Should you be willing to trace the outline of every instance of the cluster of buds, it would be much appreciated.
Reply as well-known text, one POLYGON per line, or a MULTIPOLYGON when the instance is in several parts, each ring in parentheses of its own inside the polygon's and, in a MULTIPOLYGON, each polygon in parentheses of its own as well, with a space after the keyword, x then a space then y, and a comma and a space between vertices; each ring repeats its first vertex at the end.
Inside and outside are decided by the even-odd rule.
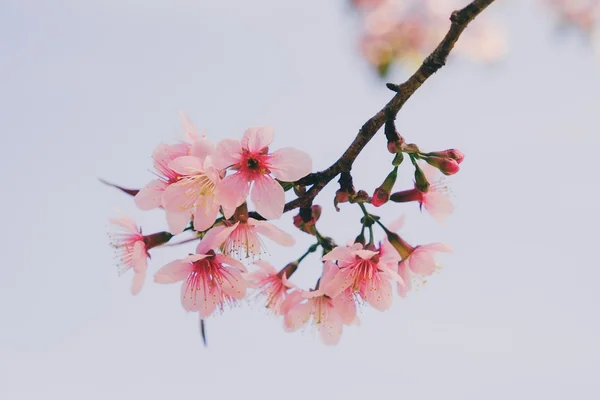
POLYGON ((153 159, 158 177, 139 190, 120 189, 134 197, 135 204, 142 210, 163 208, 168 230, 144 236, 135 222, 125 216, 111 220, 121 231, 113 236, 113 245, 117 249, 121 272, 133 270, 132 294, 138 294, 144 284, 151 250, 170 242, 173 237, 186 231, 193 232, 193 238, 178 242, 198 241, 194 254, 188 254, 159 268, 154 275, 154 282, 161 284, 181 283, 181 304, 186 311, 197 312, 202 321, 212 315, 236 304, 254 291, 273 316, 281 317, 285 331, 295 331, 312 322, 325 344, 338 343, 344 326, 358 324, 357 310, 360 305, 368 305, 381 311, 391 308, 394 284, 403 298, 411 288, 411 280, 429 276, 436 271, 435 252, 449 252, 449 246, 438 244, 411 246, 396 233, 397 227, 386 227, 379 218, 366 210, 368 204, 378 207, 389 201, 398 202, 417 201, 435 216, 442 201, 435 197, 441 193, 423 170, 432 166, 448 175, 456 172, 448 164, 461 162, 464 157, 457 149, 423 154, 415 145, 407 145, 396 132, 393 120, 386 127, 386 134, 398 142, 392 169, 372 198, 363 190, 355 191, 350 172, 341 172, 334 204, 345 203, 357 204, 363 212, 360 234, 348 246, 337 246, 332 239, 321 234, 316 227, 323 209, 318 205, 302 207, 292 221, 298 229, 315 237, 316 241, 299 257, 278 270, 264 258, 263 236, 283 246, 294 246, 293 236, 267 221, 277 219, 284 213, 284 191, 292 188, 300 198, 307 192, 304 186, 295 183, 312 171, 312 161, 306 153, 292 148, 284 148, 271 152, 269 147, 273 139, 273 130, 267 127, 248 128, 241 140, 225 139, 215 145, 203 134, 199 134, 188 118, 181 115, 187 140, 174 144, 161 144, 154 150, 153 159), (308 255, 321 248, 322 273, 313 288, 302 289, 290 279, 308 255), (405 152, 415 166, 415 188, 408 191, 392 193, 397 177, 399 158, 405 152), (380 226, 384 234, 383 241, 376 242, 373 227, 380 226), (254 205, 255 211, 248 211, 249 204, 254 205))
MULTIPOLYGON (((460 1, 454 0, 352 0, 352 4, 358 12, 363 25, 360 46, 361 52, 366 59, 378 72, 381 77, 388 73, 390 66, 396 62, 411 65, 422 60, 422 55, 436 46, 446 29, 447 17, 452 10, 462 5, 460 1)), ((494 62, 506 53, 505 35, 501 29, 488 21, 484 24, 476 24, 473 29, 478 31, 465 36, 457 46, 457 51, 477 61, 494 62)))
POLYGON ((460 164, 464 159, 464 155, 461 151, 454 149, 426 153, 421 151, 416 144, 406 143, 404 139, 397 131, 393 118, 389 118, 385 126, 385 133, 387 140, 388 152, 395 154, 392 163, 393 169, 386 177, 382 184, 376 188, 370 201, 373 206, 379 207, 390 201, 398 203, 415 201, 419 203, 420 208, 425 208, 436 220, 441 221, 453 211, 453 206, 448 195, 448 189, 444 179, 439 179, 437 175, 440 171, 444 175, 454 175, 460 170, 460 164), (414 188, 393 193, 393 188, 396 182, 398 174, 398 167, 405 158, 404 153, 411 161, 414 168, 414 188), (419 163, 419 159, 426 163, 419 163))

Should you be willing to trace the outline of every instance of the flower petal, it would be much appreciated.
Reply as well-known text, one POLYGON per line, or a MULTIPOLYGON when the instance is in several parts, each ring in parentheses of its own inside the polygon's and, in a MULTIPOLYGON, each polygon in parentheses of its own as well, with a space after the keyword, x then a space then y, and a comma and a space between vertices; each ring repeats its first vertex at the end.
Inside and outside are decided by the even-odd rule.
POLYGON ((234 209, 243 203, 244 203, 248 195, 250 188, 250 183, 245 179, 243 175, 239 173, 235 173, 235 174, 227 176, 218 184, 215 190, 215 198, 217 203, 223 206, 224 209, 234 209))
POLYGON ((339 295, 332 299, 335 311, 339 314, 344 324, 349 325, 353 323, 356 317, 356 305, 352 291, 347 289, 339 295))
POLYGON ((120 213, 118 214, 122 215, 118 218, 113 218, 109 219, 110 222, 115 225, 119 226, 126 231, 130 232, 131 233, 138 234, 140 233, 136 224, 132 219, 120 213))
POLYGON ((225 255, 219 254, 218 253, 215 257, 215 261, 222 264, 228 265, 235 268, 243 272, 247 272, 247 270, 243 263, 231 257, 225 255))
POLYGON ((363 249, 359 250, 353 251, 353 254, 359 257, 364 260, 369 260, 374 256, 378 254, 378 252, 376 252, 368 250, 361 250, 363 249))
POLYGON ((225 169, 239 162, 241 157, 242 147, 240 141, 231 139, 224 139, 217 144, 216 151, 216 156, 213 161, 213 165, 220 170, 225 169))
POLYGON ((428 251, 419 246, 412 252, 408 258, 409 262, 409 267, 414 273, 426 276, 433 274, 435 270, 435 261, 431 252, 428 251))
POLYGON ((204 171, 203 164, 202 160, 196 157, 187 155, 185 156, 179 157, 169 162, 168 167, 174 171, 181 175, 194 175, 200 173, 204 171))
POLYGON ((222 225, 218 225, 209 230, 204 237, 200 242, 197 247, 196 252, 199 254, 206 254, 210 249, 215 249, 221 245, 238 226, 239 222, 238 222, 233 225, 228 227, 222 225))
POLYGON ((137 273, 137 271, 134 275, 132 283, 131 292, 133 295, 137 295, 141 290, 145 281, 145 276, 146 276, 145 272, 143 272, 137 273))
POLYGON ((397 292, 401 297, 405 298, 407 294, 411 289, 412 283, 412 279, 410 269, 408 263, 408 259, 399 263, 398 269, 398 273, 403 279, 403 283, 397 281, 397 292))
POLYGON ((345 290, 352 285, 353 281, 349 276, 351 272, 351 268, 340 268, 336 266, 337 270, 333 268, 335 273, 332 273, 332 276, 327 285, 321 288, 326 295, 333 298, 341 294, 345 290))
POLYGON ((298 303, 288 309, 284 316, 284 329, 288 332, 292 332, 297 330, 308 322, 310 318, 312 310, 312 301, 305 303, 298 303))
POLYGON ((190 221, 191 217, 191 213, 189 211, 179 212, 171 211, 166 209, 165 214, 167 224, 169 229, 169 233, 176 234, 182 233, 187 226, 190 221))
POLYGON ((279 183, 269 176, 264 175, 265 176, 255 179, 251 194, 251 199, 255 206, 257 212, 267 219, 279 219, 283 213, 285 202, 285 194, 283 189, 279 183))
POLYGON ((168 185, 168 183, 157 179, 150 182, 143 188, 134 196, 134 201, 137 207, 142 210, 150 210, 161 206, 162 195, 165 189, 168 185))
POLYGON ((190 263, 183 260, 176 260, 164 266, 155 273, 154 278, 154 282, 164 284, 170 283, 174 283, 186 279, 193 269, 193 265, 190 263))
POLYGON ((448 253, 452 252, 452 248, 448 245, 443 243, 433 243, 425 245, 419 246, 421 248, 431 252, 444 252, 448 253))
POLYGON ((270 155, 269 164, 269 168, 277 179, 287 182, 293 182, 309 174, 312 170, 312 159, 307 153, 290 147, 286 147, 278 150, 270 155))
POLYGON ((215 154, 216 150, 215 146, 210 140, 203 138, 205 139, 199 139, 193 142, 190 152, 190 155, 195 157, 202 161, 204 161, 207 157, 215 154))
POLYGON ((249 225, 253 225, 256 227, 255 230, 258 233, 265 236, 279 244, 283 246, 292 246, 295 244, 295 240, 292 235, 288 233, 265 221, 260 221, 249 217, 248 221, 249 225))
POLYGON ((184 129, 184 133, 187 140, 192 143, 202 138, 206 137, 206 134, 200 134, 197 129, 188 117, 181 111, 179 111, 181 121, 184 129))
POLYGON ((392 232, 396 232, 400 230, 404 225, 406 219, 405 215, 402 215, 390 223, 387 227, 392 232))
POLYGON ((262 260, 258 260, 253 262, 253 264, 258 266, 263 272, 270 275, 274 275, 277 274, 277 271, 272 264, 266 261, 262 260))
POLYGON ((338 246, 332 249, 332 250, 320 259, 324 261, 331 260, 331 261, 338 260, 342 263, 352 262, 354 259, 354 257, 352 249, 344 246, 338 246))
POLYGON ((446 194, 439 192, 430 190, 430 191, 423 195, 423 205, 427 212, 437 221, 441 223, 454 211, 454 206, 449 198, 446 194))
POLYGON ((343 329, 343 324, 341 316, 331 307, 324 304, 320 307, 321 315, 318 319, 317 325, 321 338, 326 345, 335 345, 339 343, 343 329))
POLYGON ((147 266, 147 259, 148 257, 144 241, 140 240, 135 242, 133 247, 132 254, 132 267, 136 273, 145 273, 147 266))
POLYGON ((272 143, 274 135, 274 131, 272 127, 266 126, 259 126, 255 127, 252 127, 246 130, 241 141, 242 148, 248 149, 251 153, 255 153, 268 146, 272 143))
POLYGON ((384 311, 390 308, 392 304, 392 286, 390 281, 386 279, 379 279, 375 278, 370 280, 367 287, 366 300, 371 306, 380 311, 384 311))
POLYGON ((201 196, 197 199, 194 215, 194 229, 197 231, 204 231, 210 228, 214 223, 217 217, 219 210, 219 206, 214 200, 214 195, 210 194, 206 194, 208 195, 201 196))
POLYGON ((227 269, 224 273, 224 279, 221 285, 223 292, 232 297, 239 300, 245 297, 246 293, 247 286, 248 286, 246 281, 238 270, 234 269, 227 269))
POLYGON ((168 166, 169 163, 176 158, 189 155, 190 145, 185 143, 179 143, 171 145, 163 144, 159 144, 154 150, 152 155, 155 169, 163 176, 170 179, 175 177, 177 175, 168 166))

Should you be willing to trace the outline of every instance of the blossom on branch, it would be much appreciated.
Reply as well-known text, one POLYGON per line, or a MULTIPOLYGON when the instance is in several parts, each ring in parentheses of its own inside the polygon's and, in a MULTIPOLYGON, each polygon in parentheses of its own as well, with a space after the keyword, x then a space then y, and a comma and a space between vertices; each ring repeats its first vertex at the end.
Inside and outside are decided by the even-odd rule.
MULTIPOLYGON (((258 213, 268 219, 277 219, 282 215, 285 201, 284 189, 273 177, 285 182, 297 181, 312 171, 312 160, 307 154, 299 150, 291 148, 282 148, 270 154, 268 146, 273 142, 273 128, 264 126, 247 129, 241 141, 226 138, 218 144, 215 165, 221 169, 231 168, 235 172, 225 177, 217 189, 217 201, 229 210, 234 209, 245 202, 249 193, 258 213)), ((224 215, 228 218, 232 215, 224 215)))

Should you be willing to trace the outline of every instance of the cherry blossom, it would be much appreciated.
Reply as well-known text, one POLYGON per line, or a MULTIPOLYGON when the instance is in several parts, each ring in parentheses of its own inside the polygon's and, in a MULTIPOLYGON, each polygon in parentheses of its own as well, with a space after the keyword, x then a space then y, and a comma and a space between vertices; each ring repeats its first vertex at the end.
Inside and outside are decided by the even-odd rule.
POLYGON ((246 258, 256 258, 261 256, 265 251, 261 236, 264 236, 281 245, 289 247, 295 245, 295 239, 289 234, 285 232, 266 221, 262 221, 251 218, 244 220, 240 220, 234 223, 225 221, 209 230, 202 241, 209 246, 215 247, 214 243, 218 242, 220 247, 224 254, 234 256, 239 259, 246 258))
POLYGON ((287 291, 294 286, 286 279, 296 270, 298 263, 291 263, 279 272, 267 261, 258 260, 253 263, 260 269, 248 275, 248 280, 254 283, 260 289, 260 295, 266 299, 266 308, 270 310, 274 315, 282 315, 283 304, 287 296, 287 291))
POLYGON ((232 305, 244 298, 249 284, 242 275, 246 270, 243 264, 233 258, 220 254, 216 254, 211 249, 202 254, 191 255, 183 259, 176 260, 164 266, 155 274, 154 279, 156 283, 172 283, 183 281, 181 292, 181 300, 183 308, 187 311, 198 311, 201 318, 209 317, 216 309, 222 311, 225 305, 232 305))
POLYGON ((363 249, 363 245, 358 242, 349 247, 338 246, 321 259, 325 261, 337 260, 337 264, 331 267, 331 276, 327 276, 326 281, 321 283, 324 293, 334 298, 342 293, 345 289, 351 288, 353 292, 373 307, 381 311, 388 309, 392 303, 392 281, 403 283, 402 279, 395 270, 395 266, 391 267, 388 263, 380 262, 379 251, 363 249))
POLYGON ((131 289, 132 294, 136 295, 140 292, 144 283, 147 267, 147 261, 150 257, 148 250, 154 247, 162 244, 168 242, 172 235, 167 232, 161 232, 146 236, 143 235, 141 230, 133 220, 126 216, 122 215, 121 217, 110 219, 110 222, 118 227, 119 232, 111 234, 112 244, 117 250, 117 255, 120 267, 119 274, 122 274, 131 269, 135 272, 131 289))
MULTIPOLYGON (((148 210, 164 206, 163 201, 163 196, 165 191, 169 186, 177 183, 182 178, 182 174, 174 169, 171 163, 178 158, 193 155, 203 160, 209 155, 214 153, 214 146, 206 137, 205 133, 200 134, 186 115, 180 112, 180 114, 186 138, 189 142, 183 142, 175 144, 161 144, 157 146, 153 152, 153 157, 154 167, 158 175, 158 179, 152 180, 134 196, 134 200, 138 208, 144 210, 148 210)), ((176 208, 166 209, 166 217, 170 232, 174 234, 182 232, 190 220, 190 213, 176 208)))
POLYGON ((182 156, 170 162, 168 167, 180 175, 177 182, 170 184, 164 191, 162 200, 163 206, 167 211, 178 212, 186 212, 193 217, 194 229, 198 231, 204 231, 210 228, 216 220, 219 210, 219 204, 216 202, 214 192, 220 181, 219 171, 213 167, 210 156, 203 159, 192 156, 182 156))
MULTIPOLYGON (((246 131, 241 141, 226 138, 217 145, 217 155, 215 159, 215 165, 220 169, 230 168, 235 172, 225 177, 217 188, 217 201, 230 211, 245 202, 249 193, 258 213, 268 219, 277 219, 282 215, 285 202, 284 190, 281 186, 273 177, 286 182, 296 181, 312 171, 312 162, 310 156, 303 152, 292 148, 282 148, 272 153, 269 152, 269 146, 273 140, 273 128, 263 126, 250 128, 246 131)), ((224 215, 228 218, 232 215, 224 215)))
MULTIPOLYGON (((356 311, 356 307, 351 290, 345 290, 337 296, 333 298, 327 295, 322 290, 310 291, 304 291, 299 289, 289 294, 282 306, 284 317, 284 329, 289 332, 295 331, 307 324, 312 318, 312 323, 319 333, 324 343, 328 345, 334 345, 339 342, 343 329, 343 325, 349 325, 357 322, 356 311)), ((334 264, 327 261, 324 265, 324 274, 328 274, 329 269, 335 268, 334 264)))
POLYGON ((415 201, 419 203, 420 208, 424 208, 434 219, 441 223, 454 211, 454 206, 451 201, 449 195, 449 189, 445 179, 442 177, 437 169, 426 164, 421 166, 427 180, 430 184, 426 192, 420 191, 417 187, 416 182, 414 188, 409 190, 394 193, 390 196, 390 200, 396 202, 406 202, 415 201))

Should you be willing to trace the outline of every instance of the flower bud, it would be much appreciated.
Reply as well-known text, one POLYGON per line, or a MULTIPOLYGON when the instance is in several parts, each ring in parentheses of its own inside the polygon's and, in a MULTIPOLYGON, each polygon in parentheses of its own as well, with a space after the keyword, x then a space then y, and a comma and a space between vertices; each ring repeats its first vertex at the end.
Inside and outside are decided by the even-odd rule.
POLYGON ((427 155, 443 158, 449 158, 454 159, 459 165, 464 159, 464 152, 463 154, 460 150, 454 149, 450 149, 442 151, 427 153, 427 155))
POLYGON ((415 188, 408 190, 402 191, 391 194, 390 201, 398 203, 406 202, 417 201, 421 202, 423 198, 423 194, 417 189, 415 188))
POLYGON ((415 182, 417 189, 421 192, 427 192, 429 189, 430 184, 429 183, 424 173, 419 166, 416 163, 414 164, 415 168, 415 182))
POLYGON ((380 187, 375 190, 371 203, 375 206, 378 207, 386 203, 389 199, 391 191, 396 181, 398 168, 394 166, 394 168, 388 175, 380 187))
POLYGON ((401 257, 402 259, 406 259, 412 252, 415 249, 411 246, 398 235, 386 229, 387 238, 390 243, 395 249, 401 257))
POLYGON ((404 156, 402 152, 397 152, 399 153, 396 153, 394 158, 392 162, 392 165, 397 167, 398 166, 403 162, 404 158, 404 156))
POLYGON ((424 160, 431 165, 439 169, 443 174, 448 175, 452 175, 458 172, 460 168, 458 163, 455 159, 451 158, 444 158, 433 156, 424 157, 424 160))
POLYGON ((146 250, 162 245, 168 242, 173 236, 171 233, 163 231, 164 232, 160 232, 145 236, 143 240, 146 250))
POLYGON ((404 142, 404 138, 397 132, 394 121, 393 117, 386 120, 384 132, 387 140, 387 148, 390 153, 397 153, 401 152, 402 145, 404 142))
POLYGON ((285 277, 289 279, 292 275, 297 269, 299 265, 297 261, 296 261, 288 263, 283 269, 281 269, 277 274, 277 276, 281 278, 285 273, 285 277))
POLYGON ((299 210, 299 214, 293 217, 293 222, 296 227, 302 231, 312 235, 316 235, 316 229, 315 225, 320 217, 322 209, 320 205, 314 205, 310 208, 302 208, 299 210))
POLYGON ((363 190, 359 190, 352 198, 352 202, 355 203, 364 203, 369 201, 369 196, 367 192, 363 190))

